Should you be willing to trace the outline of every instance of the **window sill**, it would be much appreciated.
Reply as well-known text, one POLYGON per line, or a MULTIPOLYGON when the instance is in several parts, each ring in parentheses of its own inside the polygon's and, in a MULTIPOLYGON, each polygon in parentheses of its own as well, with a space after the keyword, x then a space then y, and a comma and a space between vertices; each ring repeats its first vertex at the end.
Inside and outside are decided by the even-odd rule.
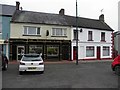
POLYGON ((41 35, 22 35, 25 36, 37 36, 41 37, 41 35))
POLYGON ((93 40, 87 40, 90 41, 95 41, 93 40))
POLYGON ((105 40, 101 40, 101 42, 107 42, 105 40))
POLYGON ((67 36, 50 36, 53 37, 63 37, 67 38, 67 36))

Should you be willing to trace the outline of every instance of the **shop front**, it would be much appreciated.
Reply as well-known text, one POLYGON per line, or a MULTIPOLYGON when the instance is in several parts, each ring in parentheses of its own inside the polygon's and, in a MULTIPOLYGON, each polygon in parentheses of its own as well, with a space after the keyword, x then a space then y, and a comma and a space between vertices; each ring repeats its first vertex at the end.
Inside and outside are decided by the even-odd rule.
POLYGON ((31 53, 35 53, 42 54, 42 58, 45 60, 71 60, 71 41, 69 40, 45 40, 29 39, 10 39, 10 60, 20 60, 23 54, 26 53, 24 54, 31 53))

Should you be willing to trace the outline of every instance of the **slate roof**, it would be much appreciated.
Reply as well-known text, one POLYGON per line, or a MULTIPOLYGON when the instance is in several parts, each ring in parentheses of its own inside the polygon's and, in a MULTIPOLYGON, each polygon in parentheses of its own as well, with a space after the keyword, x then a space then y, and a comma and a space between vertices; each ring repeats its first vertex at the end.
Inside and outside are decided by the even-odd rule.
POLYGON ((8 5, 0 4, 0 15, 3 15, 12 16, 16 9, 16 6, 8 5))
MULTIPOLYGON (((45 13, 39 12, 25 11, 17 10, 14 14, 12 20, 13 23, 28 23, 41 24, 56 25, 68 26, 72 26, 75 27, 76 25, 76 17, 72 16, 64 15, 55 14, 45 13)), ((78 17, 78 27, 84 28, 88 28, 95 29, 104 30, 113 31, 113 29, 108 26, 105 22, 98 20, 94 19, 90 19, 86 18, 78 17)))

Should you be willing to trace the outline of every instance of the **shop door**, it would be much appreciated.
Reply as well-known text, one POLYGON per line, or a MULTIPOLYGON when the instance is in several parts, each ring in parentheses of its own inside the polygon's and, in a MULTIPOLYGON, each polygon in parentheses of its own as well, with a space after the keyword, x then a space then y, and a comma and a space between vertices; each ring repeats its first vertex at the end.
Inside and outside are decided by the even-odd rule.
POLYGON ((25 49, 25 47, 23 46, 17 46, 17 60, 20 60, 22 57, 24 53, 25 49))

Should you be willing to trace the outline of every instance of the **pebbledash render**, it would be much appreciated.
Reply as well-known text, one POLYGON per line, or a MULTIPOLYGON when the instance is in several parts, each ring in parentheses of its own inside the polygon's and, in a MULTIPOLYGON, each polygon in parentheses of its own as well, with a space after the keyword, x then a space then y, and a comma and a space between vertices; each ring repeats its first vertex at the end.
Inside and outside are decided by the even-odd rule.
MULTIPOLYGON (((44 60, 75 60, 76 58, 76 17, 72 16, 65 15, 65 10, 61 9, 58 14, 45 13, 39 12, 16 10, 12 18, 11 25, 10 37, 9 41, 10 45, 10 58, 15 60, 19 60, 21 57, 22 53, 42 53, 42 56, 44 60)), ((103 14, 99 16, 99 20, 93 19, 78 17, 78 59, 81 60, 93 60, 110 59, 112 58, 113 42, 113 29, 112 29, 105 23, 104 19, 104 15, 103 14)))

